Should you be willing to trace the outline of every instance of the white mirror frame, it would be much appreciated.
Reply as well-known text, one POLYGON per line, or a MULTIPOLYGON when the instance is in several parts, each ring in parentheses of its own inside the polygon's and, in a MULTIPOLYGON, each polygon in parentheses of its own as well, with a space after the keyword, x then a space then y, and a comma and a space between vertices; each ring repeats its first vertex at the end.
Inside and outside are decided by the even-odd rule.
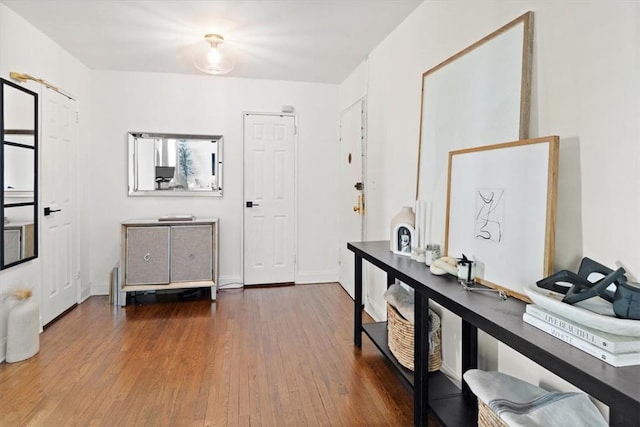
POLYGON ((430 231, 431 243, 444 243, 448 155, 450 151, 528 138, 529 127, 531 66, 533 43, 533 12, 527 12, 463 50, 423 73, 416 198, 427 201, 432 205, 430 231))

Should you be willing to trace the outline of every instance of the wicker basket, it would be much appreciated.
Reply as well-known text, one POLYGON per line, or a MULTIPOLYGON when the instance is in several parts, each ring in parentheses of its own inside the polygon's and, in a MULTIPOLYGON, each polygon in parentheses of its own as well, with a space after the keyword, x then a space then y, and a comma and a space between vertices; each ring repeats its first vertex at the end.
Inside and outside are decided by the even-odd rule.
MULTIPOLYGON (((413 371, 414 369, 414 325, 405 320, 392 305, 387 304, 387 313, 388 345, 390 350, 401 365, 413 371)), ((430 323, 431 327, 430 334, 430 342, 428 372, 433 372, 441 369, 441 337, 440 318, 431 310, 429 310, 430 323)))
POLYGON ((479 399, 478 400, 478 427, 509 427, 495 412, 493 412, 489 406, 479 399))

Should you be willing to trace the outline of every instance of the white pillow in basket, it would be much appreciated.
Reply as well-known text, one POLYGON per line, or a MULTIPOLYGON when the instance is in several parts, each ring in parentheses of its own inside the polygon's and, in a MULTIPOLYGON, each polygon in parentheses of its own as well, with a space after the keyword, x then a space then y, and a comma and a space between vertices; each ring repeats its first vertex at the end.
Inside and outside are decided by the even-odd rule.
POLYGON ((387 290, 384 295, 386 302, 393 306, 403 318, 407 320, 410 324, 414 324, 414 295, 399 284, 392 284, 387 290))

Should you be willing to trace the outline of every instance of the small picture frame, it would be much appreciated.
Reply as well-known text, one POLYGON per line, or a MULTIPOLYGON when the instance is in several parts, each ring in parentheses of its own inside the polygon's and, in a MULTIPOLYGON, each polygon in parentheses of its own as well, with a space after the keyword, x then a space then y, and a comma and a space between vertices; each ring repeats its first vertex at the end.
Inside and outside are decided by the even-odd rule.
POLYGON ((413 226, 409 224, 405 223, 401 223, 395 226, 393 237, 393 253, 397 255, 407 256, 411 257, 411 250, 415 235, 415 231, 413 226))

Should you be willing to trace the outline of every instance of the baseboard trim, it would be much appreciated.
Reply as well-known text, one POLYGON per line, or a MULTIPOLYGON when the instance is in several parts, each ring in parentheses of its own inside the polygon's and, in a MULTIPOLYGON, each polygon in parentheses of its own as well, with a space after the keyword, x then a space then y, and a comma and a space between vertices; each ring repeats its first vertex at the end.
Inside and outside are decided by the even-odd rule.
POLYGON ((243 281, 241 276, 237 275, 238 276, 222 276, 218 277, 218 283, 217 285, 218 289, 225 288, 225 289, 230 288, 239 288, 243 287, 243 281))
MULTIPOLYGON (((318 272, 299 274, 296 279, 295 284, 333 283, 338 281, 338 275, 336 271, 326 271, 324 272, 318 272)), ((218 289, 227 289, 242 288, 244 285, 241 276, 226 276, 218 278, 218 289)), ((90 285, 90 296, 105 295, 109 295, 109 282, 96 282, 90 285)))
POLYGON ((373 302, 369 297, 365 303, 365 310, 376 322, 380 322, 386 320, 386 304, 382 307, 377 304, 373 303, 373 302))
POLYGON ((455 371, 451 369, 450 369, 443 361, 440 369, 458 388, 462 388, 462 381, 460 377, 455 371))
POLYGON ((338 282, 338 271, 322 271, 303 273, 299 273, 296 275, 295 282, 297 284, 304 284, 323 283, 338 282))
POLYGON ((108 296, 109 294, 109 283, 107 282, 97 282, 95 283, 91 283, 90 288, 90 295, 93 296, 108 296))
POLYGON ((0 356, 0 363, 1 363, 5 362, 6 358, 6 351, 7 341, 7 337, 5 337, 0 340, 0 349, 2 350, 0 356))

